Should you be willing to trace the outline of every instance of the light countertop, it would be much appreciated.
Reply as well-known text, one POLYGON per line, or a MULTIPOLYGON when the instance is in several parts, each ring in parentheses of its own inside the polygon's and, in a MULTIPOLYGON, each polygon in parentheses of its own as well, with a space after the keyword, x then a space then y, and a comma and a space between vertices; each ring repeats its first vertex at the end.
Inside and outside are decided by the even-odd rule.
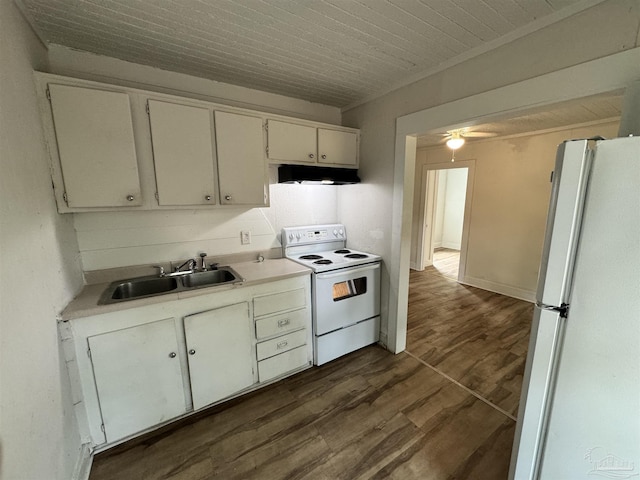
POLYGON ((308 275, 312 273, 311 269, 285 258, 267 259, 262 262, 253 261, 233 263, 228 265, 240 275, 245 281, 239 285, 220 285, 160 295, 104 305, 98 305, 98 301, 105 289, 109 286, 110 282, 99 283, 85 286, 81 291, 69 304, 60 315, 61 321, 66 321, 89 316, 169 301, 198 296, 261 283, 280 280, 292 277, 308 275))

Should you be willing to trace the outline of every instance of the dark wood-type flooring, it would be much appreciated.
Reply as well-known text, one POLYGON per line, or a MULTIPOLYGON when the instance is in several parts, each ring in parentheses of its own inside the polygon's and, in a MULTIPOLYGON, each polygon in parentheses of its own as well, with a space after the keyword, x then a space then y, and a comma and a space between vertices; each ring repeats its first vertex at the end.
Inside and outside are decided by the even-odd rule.
POLYGON ((411 274, 408 350, 395 356, 377 346, 367 347, 321 367, 315 367, 256 392, 231 401, 95 456, 90 480, 115 479, 315 479, 414 479, 429 480, 452 479, 494 480, 506 479, 515 423, 511 415, 515 411, 532 308, 527 303, 464 286, 442 276, 433 268, 411 274))

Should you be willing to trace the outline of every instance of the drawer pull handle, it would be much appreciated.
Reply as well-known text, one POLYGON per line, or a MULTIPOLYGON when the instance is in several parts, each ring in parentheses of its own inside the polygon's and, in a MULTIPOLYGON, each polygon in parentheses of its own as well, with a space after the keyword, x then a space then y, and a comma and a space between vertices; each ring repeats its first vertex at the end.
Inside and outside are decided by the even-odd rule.
POLYGON ((286 340, 284 341, 282 341, 277 344, 277 349, 281 349, 286 347, 288 345, 288 341, 286 340))
POLYGON ((290 319, 286 318, 288 319, 284 319, 278 320, 278 327, 282 327, 286 326, 290 324, 290 319))

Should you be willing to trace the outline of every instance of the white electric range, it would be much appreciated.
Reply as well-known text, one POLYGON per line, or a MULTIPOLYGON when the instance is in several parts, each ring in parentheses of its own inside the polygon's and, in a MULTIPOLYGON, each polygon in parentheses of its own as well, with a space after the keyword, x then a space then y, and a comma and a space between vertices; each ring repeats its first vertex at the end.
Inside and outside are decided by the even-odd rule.
POLYGON ((360 348, 378 341, 380 325, 380 256, 347 248, 347 237, 345 225, 339 224, 328 224, 297 227, 285 227, 282 231, 283 253, 285 257, 304 265, 312 269, 312 312, 314 336, 314 364, 320 365, 360 348))

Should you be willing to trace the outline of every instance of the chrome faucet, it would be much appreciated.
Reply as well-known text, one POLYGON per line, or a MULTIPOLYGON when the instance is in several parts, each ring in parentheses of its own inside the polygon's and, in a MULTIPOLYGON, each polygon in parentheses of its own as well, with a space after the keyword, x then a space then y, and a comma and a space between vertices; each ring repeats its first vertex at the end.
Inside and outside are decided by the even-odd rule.
POLYGON ((175 272, 180 272, 183 267, 188 266, 188 270, 191 271, 195 270, 196 264, 197 262, 193 259, 189 259, 179 266, 175 268, 175 272))
POLYGON ((202 271, 206 271, 207 269, 207 267, 205 259, 207 255, 207 254, 203 252, 199 254, 200 260, 200 270, 202 271))

